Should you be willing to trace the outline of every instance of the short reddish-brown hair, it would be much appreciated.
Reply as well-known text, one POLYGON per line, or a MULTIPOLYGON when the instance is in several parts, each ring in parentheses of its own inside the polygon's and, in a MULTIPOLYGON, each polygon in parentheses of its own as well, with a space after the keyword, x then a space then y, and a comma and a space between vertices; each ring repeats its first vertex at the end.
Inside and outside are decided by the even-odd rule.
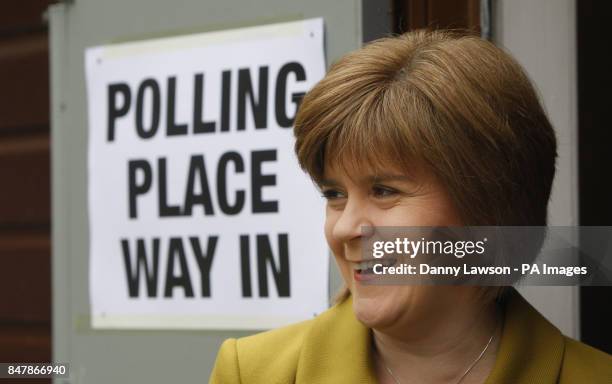
POLYGON ((552 127, 529 80, 520 66, 512 57, 491 43, 475 36, 439 31, 421 30, 378 40, 346 55, 333 65, 325 77, 303 99, 296 118, 294 133, 296 138, 295 149, 300 165, 317 181, 321 178, 325 161, 354 165, 359 164, 379 165, 390 160, 409 169, 414 160, 421 160, 438 177, 448 190, 466 225, 545 225, 548 202, 555 170, 556 138, 552 127), (324 158, 326 147, 331 155, 329 159, 324 158))

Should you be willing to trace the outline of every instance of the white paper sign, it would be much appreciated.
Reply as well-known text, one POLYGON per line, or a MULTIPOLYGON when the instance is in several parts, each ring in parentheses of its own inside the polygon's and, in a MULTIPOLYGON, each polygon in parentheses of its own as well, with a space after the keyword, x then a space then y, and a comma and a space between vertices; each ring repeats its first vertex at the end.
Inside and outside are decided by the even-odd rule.
POLYGON ((89 120, 88 186, 90 235, 89 280, 92 328, 267 329, 312 317, 326 308, 328 291, 328 249, 323 235, 324 203, 309 178, 300 170, 294 153, 292 127, 298 103, 305 92, 324 76, 323 19, 302 21, 89 48, 85 53, 89 120))

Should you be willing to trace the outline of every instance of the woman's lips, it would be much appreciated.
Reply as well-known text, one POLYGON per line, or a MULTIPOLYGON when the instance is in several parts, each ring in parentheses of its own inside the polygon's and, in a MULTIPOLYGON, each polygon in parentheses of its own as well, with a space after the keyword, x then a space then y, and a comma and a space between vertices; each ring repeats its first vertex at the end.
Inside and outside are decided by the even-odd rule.
POLYGON ((370 281, 376 278, 376 275, 372 273, 364 273, 358 270, 354 270, 354 280, 360 282, 366 281, 370 281))
POLYGON ((377 277, 373 269, 376 264, 380 264, 387 267, 395 265, 398 259, 392 258, 384 258, 382 259, 378 259, 368 260, 353 264, 353 269, 354 271, 353 276, 355 281, 363 282, 364 281, 371 281, 377 277))

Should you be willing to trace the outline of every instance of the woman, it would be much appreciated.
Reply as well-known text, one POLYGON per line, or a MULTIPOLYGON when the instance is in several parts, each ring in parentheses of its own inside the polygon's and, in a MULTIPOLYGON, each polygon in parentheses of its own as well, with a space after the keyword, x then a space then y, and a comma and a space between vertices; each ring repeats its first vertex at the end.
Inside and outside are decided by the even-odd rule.
POLYGON ((312 320, 245 338, 227 340, 221 347, 211 379, 211 383, 481 383, 612 383, 612 357, 564 336, 511 288, 504 293, 492 287, 380 285, 367 284, 361 250, 362 226, 398 226, 545 225, 548 201, 555 170, 556 142, 554 132, 527 77, 513 59, 490 43, 473 36, 460 36, 445 32, 419 31, 379 40, 343 57, 303 99, 295 124, 296 152, 302 167, 310 174, 327 200, 325 235, 346 284, 335 306, 312 320))

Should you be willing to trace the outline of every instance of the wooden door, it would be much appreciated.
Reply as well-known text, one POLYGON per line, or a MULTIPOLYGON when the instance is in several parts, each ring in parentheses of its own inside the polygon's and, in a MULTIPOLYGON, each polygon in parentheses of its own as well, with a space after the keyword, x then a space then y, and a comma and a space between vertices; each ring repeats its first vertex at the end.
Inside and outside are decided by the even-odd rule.
POLYGON ((422 28, 432 28, 436 29, 441 28, 466 29, 473 30, 478 33, 480 32, 480 0, 392 0, 394 12, 396 16, 396 23, 394 32, 399 33, 422 28))
MULTIPOLYGON (((51 362, 50 204, 49 78, 47 29, 43 14, 51 0, 29 0, 4 3, 0 14, 0 362, 51 362)), ((38 383, 44 382, 39 379, 30 381, 38 383)), ((31 380, 19 380, 24 384, 31 380)))

